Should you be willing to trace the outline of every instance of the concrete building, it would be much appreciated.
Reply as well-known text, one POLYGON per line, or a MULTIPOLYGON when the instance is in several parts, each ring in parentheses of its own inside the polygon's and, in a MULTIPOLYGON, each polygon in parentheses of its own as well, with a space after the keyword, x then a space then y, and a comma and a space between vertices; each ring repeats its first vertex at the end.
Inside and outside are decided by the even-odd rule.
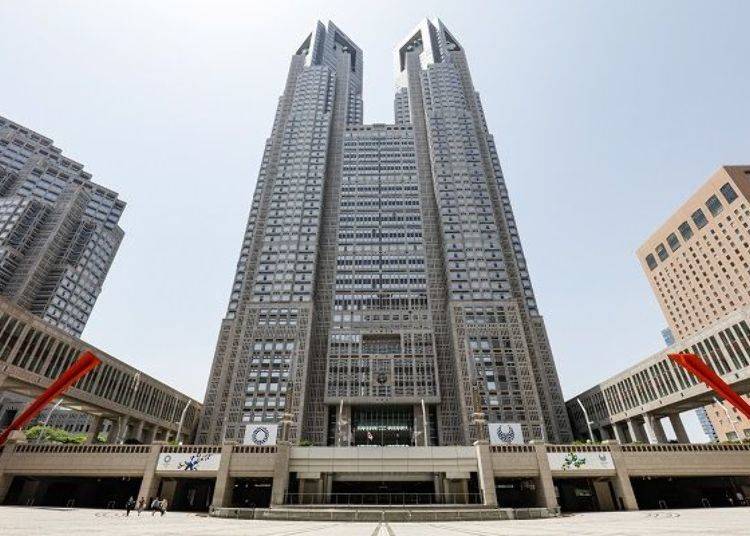
POLYGON ((0 504, 122 508, 128 497, 166 497, 172 510, 210 511, 212 515, 239 518, 344 521, 423 521, 540 518, 576 511, 745 506, 750 492, 750 445, 621 445, 612 441, 599 445, 491 445, 426 447, 298 447, 282 441, 272 446, 237 445, 230 442, 220 445, 41 445, 13 442, 0 449, 0 504))
POLYGON ((182 442, 193 437, 201 407, 200 403, 85 342, 48 323, 17 305, 0 298, 0 392, 19 394, 28 399, 35 398, 55 380, 85 350, 91 351, 101 360, 101 364, 67 390, 61 407, 87 415, 87 442, 91 443, 103 431, 107 430, 107 442, 114 443, 130 440, 148 443, 158 440, 167 441, 176 439, 179 431, 182 442))
POLYGON ((69 333, 79 337, 89 317, 123 236, 123 230, 117 225, 126 203, 118 199, 118 194, 93 182, 81 164, 63 156, 50 139, 0 116, 0 295, 69 333))
MULTIPOLYGON (((723 166, 664 223, 638 250, 637 254, 671 330, 678 339, 683 339, 707 328, 730 313, 750 304, 750 166, 723 166)), ((750 423, 732 408, 727 412, 719 405, 706 406, 706 413, 717 438, 721 440, 745 438, 744 429, 750 429, 750 423)))
POLYGON ((491 422, 514 427, 516 440, 569 441, 571 434, 544 322, 538 309, 493 137, 489 132, 462 45, 441 22, 424 20, 396 48, 395 123, 362 125, 362 50, 334 24, 317 23, 294 54, 261 165, 228 308, 218 339, 197 440, 202 443, 240 440, 253 425, 291 419, 288 439, 322 445, 378 444, 467 445, 477 438, 472 415, 480 412, 491 422))

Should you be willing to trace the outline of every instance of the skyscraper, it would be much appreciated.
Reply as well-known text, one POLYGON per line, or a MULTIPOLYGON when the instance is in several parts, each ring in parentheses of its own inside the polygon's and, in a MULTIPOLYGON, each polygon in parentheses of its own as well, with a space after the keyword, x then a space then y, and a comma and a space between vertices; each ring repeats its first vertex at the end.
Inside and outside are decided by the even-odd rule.
POLYGON ((118 221, 125 206, 116 193, 93 182, 81 164, 63 156, 50 139, 0 116, 0 294, 72 335, 79 336, 87 322, 123 236, 118 221))
POLYGON ((481 411, 491 423, 515 424, 524 439, 571 440, 571 433, 543 320, 539 313, 494 142, 472 82, 463 47, 440 21, 424 21, 398 46, 394 124, 362 125, 362 50, 335 25, 318 23, 294 54, 263 158, 226 316, 221 327, 199 427, 199 443, 242 438, 248 424, 278 421, 291 414, 290 438, 320 445, 363 444, 467 444, 477 436, 471 415, 481 411))

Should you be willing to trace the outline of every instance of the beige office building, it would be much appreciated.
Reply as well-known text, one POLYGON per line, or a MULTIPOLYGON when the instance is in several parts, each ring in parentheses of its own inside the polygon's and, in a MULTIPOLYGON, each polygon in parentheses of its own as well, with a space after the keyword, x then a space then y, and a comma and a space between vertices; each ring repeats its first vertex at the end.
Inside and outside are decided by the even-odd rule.
MULTIPOLYGON (((638 249, 637 254, 672 331, 678 340, 685 339, 710 326, 727 315, 750 303, 750 166, 723 166, 693 195, 638 249)), ((720 440, 750 437, 750 423, 732 409, 727 413, 718 405, 705 408, 720 440)), ((721 339, 721 345, 732 347, 737 341, 721 339)))

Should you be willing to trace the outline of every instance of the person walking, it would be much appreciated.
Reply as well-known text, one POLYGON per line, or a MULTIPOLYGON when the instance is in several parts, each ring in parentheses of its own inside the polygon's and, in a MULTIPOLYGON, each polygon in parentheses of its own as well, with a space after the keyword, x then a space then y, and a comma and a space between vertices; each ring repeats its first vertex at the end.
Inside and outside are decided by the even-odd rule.
POLYGON ((137 509, 138 516, 140 516, 145 507, 145 501, 144 497, 140 497, 138 501, 136 509, 137 509))
POLYGON ((168 504, 166 498, 163 498, 160 502, 160 508, 161 516, 162 516, 166 513, 168 504))
POLYGON ((126 502, 125 506, 126 512, 126 516, 130 516, 129 515, 131 511, 135 506, 135 501, 134 499, 131 495, 126 502))
POLYGON ((154 498, 150 505, 150 507, 152 511, 152 517, 154 516, 156 512, 160 509, 160 500, 158 497, 154 498))

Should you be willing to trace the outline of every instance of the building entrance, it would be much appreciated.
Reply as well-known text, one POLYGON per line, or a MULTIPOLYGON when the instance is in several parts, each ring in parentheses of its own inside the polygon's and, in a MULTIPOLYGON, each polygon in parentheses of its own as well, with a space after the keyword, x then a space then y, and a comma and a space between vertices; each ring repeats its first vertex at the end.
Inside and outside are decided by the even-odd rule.
POLYGON ((166 478, 161 481, 158 496, 167 499, 169 504, 169 510, 182 511, 208 511, 213 495, 215 479, 197 478, 166 478))
POLYGON ((414 430, 414 412, 412 406, 395 406, 386 405, 382 406, 356 406, 352 408, 352 433, 354 446, 367 445, 375 446, 398 445, 410 446, 414 444, 413 434, 414 430))
POLYGON ((343 505, 393 505, 416 504, 432 504, 436 502, 435 490, 433 481, 334 481, 332 485, 331 503, 343 505))
POLYGON ((13 480, 4 504, 15 505, 123 509, 129 497, 137 498, 141 482, 141 478, 121 477, 98 478, 94 477, 35 477, 17 476, 13 480))

